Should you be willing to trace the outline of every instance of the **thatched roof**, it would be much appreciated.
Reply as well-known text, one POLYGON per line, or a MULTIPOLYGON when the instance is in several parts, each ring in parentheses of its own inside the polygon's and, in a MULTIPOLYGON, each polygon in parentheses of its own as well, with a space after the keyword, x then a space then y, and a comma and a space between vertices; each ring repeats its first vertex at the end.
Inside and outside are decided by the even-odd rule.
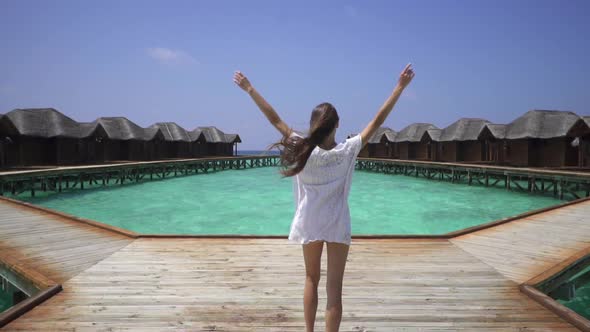
POLYGON ((147 128, 143 128, 124 117, 103 117, 89 123, 79 123, 52 108, 38 108, 34 109, 16 109, 4 115, 0 114, 0 128, 5 134, 29 136, 48 138, 57 137, 84 138, 91 136, 105 136, 112 140, 140 140, 149 141, 157 137, 168 141, 227 143, 241 143, 241 138, 236 134, 226 134, 215 127, 199 127, 190 132, 173 122, 165 122, 157 123, 147 128))
POLYGON ((213 126, 208 126, 210 127, 199 127, 205 137, 205 138, 208 143, 225 143, 225 135, 222 131, 217 128, 213 126))
POLYGON ((568 131, 567 136, 574 137, 580 137, 590 135, 590 116, 581 116, 568 131))
POLYGON ((198 128, 188 132, 191 142, 199 141, 200 142, 206 142, 206 139, 204 135, 202 130, 198 128))
POLYGON ((143 128, 124 117, 102 117, 92 122, 97 126, 101 126, 109 139, 114 140, 143 140, 148 141, 158 137, 164 137, 162 131, 158 128, 153 127, 147 128, 143 128))
POLYGON ((59 137, 81 138, 88 133, 86 129, 81 127, 79 123, 52 108, 33 108, 31 109, 16 109, 6 114, 2 120, 4 122, 8 121, 17 134, 25 136, 40 137, 46 138, 59 137))
MULTIPOLYGON (((484 126, 490 122, 484 119, 474 118, 462 118, 441 130, 438 139, 438 141, 444 142, 453 141, 462 141, 477 140, 480 133, 484 126)), ((434 137, 430 137, 435 141, 437 141, 434 137)))
POLYGON ((506 137, 506 133, 507 125, 503 124, 495 124, 487 123, 482 130, 482 131, 486 129, 487 129, 492 136, 493 137, 497 139, 503 139, 506 137))
POLYGON ((564 111, 542 110, 531 110, 507 125, 505 139, 537 138, 553 138, 566 136, 568 132, 579 118, 579 116, 572 112, 564 111))
POLYGON ((415 123, 406 127, 399 132, 395 138, 395 142, 419 142, 424 134, 428 129, 438 129, 437 127, 431 124, 427 123, 415 123))
POLYGON ((228 143, 240 143, 242 142, 241 139, 238 134, 225 134, 225 142, 228 143))
POLYGON ((427 129, 422 136, 421 141, 428 141, 428 140, 437 142, 441 139, 440 138, 442 131, 441 129, 427 129))
POLYGON ((193 141, 190 136, 188 132, 183 128, 177 124, 173 122, 160 122, 155 124, 149 127, 158 129, 162 132, 163 136, 166 141, 176 141, 189 142, 193 141))
POLYGON ((384 139, 389 142, 393 142, 397 134, 395 131, 387 127, 379 127, 373 136, 369 139, 367 143, 370 144, 377 144, 381 143, 383 139, 384 139))

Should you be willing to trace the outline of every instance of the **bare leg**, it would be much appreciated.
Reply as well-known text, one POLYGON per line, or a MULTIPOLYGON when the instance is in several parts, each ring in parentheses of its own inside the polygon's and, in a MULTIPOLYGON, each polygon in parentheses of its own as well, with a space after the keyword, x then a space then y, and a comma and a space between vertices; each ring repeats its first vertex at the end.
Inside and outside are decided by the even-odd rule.
POLYGON ((318 302, 318 295, 317 290, 320 278, 321 264, 321 258, 323 247, 323 241, 316 241, 303 245, 303 250, 306 272, 306 278, 304 292, 304 314, 307 332, 313 332, 318 302))
POLYGON ((327 280, 326 288, 327 294, 327 303, 325 316, 326 326, 326 332, 338 332, 340 326, 342 315, 342 289, 343 277, 349 249, 349 246, 345 244, 327 242, 328 259, 327 280))

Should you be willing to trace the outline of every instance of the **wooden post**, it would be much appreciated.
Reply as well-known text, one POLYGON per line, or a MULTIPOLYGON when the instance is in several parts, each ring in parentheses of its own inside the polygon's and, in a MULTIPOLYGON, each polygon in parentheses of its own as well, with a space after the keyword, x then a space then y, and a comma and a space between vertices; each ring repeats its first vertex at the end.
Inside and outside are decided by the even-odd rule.
POLYGON ((562 180, 560 180, 559 196, 560 200, 562 200, 564 195, 564 181, 562 180))
POLYGON ((34 197, 35 195, 35 179, 33 176, 31 179, 31 196, 34 197))

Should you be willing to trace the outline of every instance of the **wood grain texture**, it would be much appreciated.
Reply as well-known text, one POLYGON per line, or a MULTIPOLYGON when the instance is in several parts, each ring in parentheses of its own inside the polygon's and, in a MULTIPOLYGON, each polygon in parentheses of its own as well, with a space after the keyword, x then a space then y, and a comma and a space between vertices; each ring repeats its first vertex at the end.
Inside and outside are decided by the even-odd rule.
MULTIPOLYGON (((155 331, 174 330, 219 331, 304 331, 302 293, 304 278, 304 268, 300 246, 287 244, 287 240, 275 239, 138 239, 129 245, 66 282, 62 292, 7 326, 7 331, 85 330, 93 331, 120 330, 155 331)), ((519 291, 518 285, 479 260, 445 240, 383 239, 383 240, 353 240, 344 282, 342 331, 577 331, 572 326, 519 291)), ((317 325, 319 332, 323 330, 323 318, 326 258, 324 254, 317 325)))
POLYGON ((33 270, 58 283, 62 283, 67 280, 90 267, 130 243, 131 239, 125 236, 55 215, 39 211, 0 199, 0 250, 3 256, 9 256, 27 269, 33 270))
POLYGON ((522 283, 540 274, 576 253, 590 246, 590 200, 579 203, 518 220, 451 239, 451 242, 478 258, 512 280, 522 283))

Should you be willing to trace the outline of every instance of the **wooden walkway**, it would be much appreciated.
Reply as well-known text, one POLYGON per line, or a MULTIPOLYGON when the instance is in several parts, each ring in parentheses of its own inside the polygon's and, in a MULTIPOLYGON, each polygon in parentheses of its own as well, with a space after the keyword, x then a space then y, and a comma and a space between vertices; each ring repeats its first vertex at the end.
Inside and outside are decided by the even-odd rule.
MULTIPOLYGON (((204 331, 303 331, 302 293, 304 270, 299 246, 286 245, 284 240, 261 239, 257 240, 140 239, 63 284, 64 291, 9 325, 7 331, 37 331, 86 329, 159 331, 177 329, 204 331)), ((507 279, 490 267, 445 240, 378 240, 374 241, 354 241, 345 280, 343 331, 391 331, 395 328, 410 330, 489 331, 506 330, 577 331, 568 324, 520 292, 515 283, 507 279)), ((319 309, 325 307, 324 282, 322 282, 319 309)), ((319 312, 317 325, 323 326, 323 313, 319 312)))
MULTIPOLYGON (((23 257, 31 265, 63 283, 63 291, 5 327, 5 331, 98 331, 125 330, 148 331, 183 330, 208 331, 303 331, 302 291, 304 279, 304 270, 300 246, 287 244, 285 239, 130 239, 87 225, 69 221, 0 202, 0 245, 23 257)), ((344 282, 344 314, 341 331, 576 331, 578 330, 519 291, 517 283, 561 260, 577 248, 590 245, 590 202, 585 202, 453 239, 377 239, 353 241, 344 282), (522 265, 508 263, 511 256, 522 265)), ((325 304, 325 270, 323 270, 317 323, 318 331, 323 331, 323 308, 325 304)))
POLYGON ((2 200, 0 200, 0 255, 6 255, 34 270, 39 272, 48 278, 58 283, 64 282, 102 260, 131 242, 129 238, 112 232, 25 207, 2 200))
POLYGON ((518 220, 451 239, 451 242, 478 258, 512 280, 522 283, 547 270, 565 259, 590 246, 590 200, 581 203, 531 216, 518 220))

